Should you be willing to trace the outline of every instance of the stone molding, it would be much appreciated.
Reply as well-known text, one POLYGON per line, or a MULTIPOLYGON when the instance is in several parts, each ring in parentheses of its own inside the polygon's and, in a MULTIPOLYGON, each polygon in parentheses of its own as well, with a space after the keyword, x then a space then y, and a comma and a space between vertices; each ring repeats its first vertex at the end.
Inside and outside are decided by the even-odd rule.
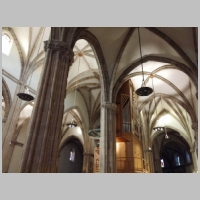
POLYGON ((102 103, 101 107, 108 109, 110 109, 114 111, 118 110, 117 109, 117 105, 114 103, 113 103, 106 102, 102 103))
POLYGON ((83 153, 83 155, 88 156, 94 157, 94 154, 88 153, 83 153))
POLYGON ((7 119, 8 118, 5 118, 1 120, 3 121, 1 122, 6 123, 7 119))
POLYGON ((44 49, 46 53, 47 49, 52 49, 50 50, 58 51, 68 58, 69 58, 70 64, 69 62, 70 66, 73 62, 74 60, 74 55, 73 51, 69 46, 69 45, 61 41, 57 40, 47 40, 49 41, 44 41, 44 49))
POLYGON ((198 123, 197 122, 193 124, 192 123, 191 128, 194 130, 198 130, 198 123))
POLYGON ((153 153, 153 151, 148 149, 147 149, 145 150, 144 151, 144 152, 148 152, 153 153))

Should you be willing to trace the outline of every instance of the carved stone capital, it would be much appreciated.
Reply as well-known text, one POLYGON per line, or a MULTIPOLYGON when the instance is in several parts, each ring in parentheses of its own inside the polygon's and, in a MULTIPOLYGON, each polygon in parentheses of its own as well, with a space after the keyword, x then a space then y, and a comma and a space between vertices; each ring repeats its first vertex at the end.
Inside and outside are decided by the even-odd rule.
POLYGON ((194 130, 198 130, 198 123, 197 122, 193 124, 192 124, 191 128, 194 130))
POLYGON ((104 108, 109 109, 110 109, 114 111, 118 110, 117 109, 117 105, 114 103, 104 102, 104 104, 103 102, 101 106, 104 108))
POLYGON ((47 49, 50 49, 54 51, 58 51, 69 59, 70 63, 69 62, 70 66, 73 62, 74 60, 74 54, 72 49, 65 43, 61 41, 57 40, 47 40, 49 41, 44 41, 44 49, 46 53, 47 49))

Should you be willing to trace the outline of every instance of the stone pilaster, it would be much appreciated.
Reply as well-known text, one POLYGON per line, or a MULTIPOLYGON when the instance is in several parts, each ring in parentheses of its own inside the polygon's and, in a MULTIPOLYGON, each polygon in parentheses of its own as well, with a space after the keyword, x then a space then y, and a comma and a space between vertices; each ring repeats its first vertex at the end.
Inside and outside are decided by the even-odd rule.
POLYGON ((155 158, 157 159, 154 159, 155 173, 162 173, 161 162, 159 158, 155 158))
POLYGON ((159 152, 160 152, 159 145, 156 139, 154 142, 153 149, 154 163, 154 167, 155 173, 162 173, 161 162, 159 152))
POLYGON ((94 155, 90 153, 84 153, 83 156, 83 173, 92 173, 93 171, 93 165, 94 155), (92 161, 92 165, 91 163, 92 161))
POLYGON ((60 141, 61 125, 63 116, 64 106, 64 99, 66 94, 66 90, 67 80, 69 68, 73 61, 73 52, 69 46, 65 43, 57 40, 50 40, 45 42, 45 48, 46 54, 45 61, 43 69, 42 77, 40 81, 31 119, 28 129, 28 136, 24 148, 23 155, 20 167, 20 173, 55 173, 58 160, 58 150, 60 141))
POLYGON ((198 122, 195 123, 191 126, 195 133, 195 140, 194 149, 195 147, 194 152, 195 150, 198 158, 198 122))
POLYGON ((198 170, 198 161, 196 151, 195 153, 194 149, 191 149, 191 152, 190 150, 192 157, 194 169, 194 172, 197 172, 198 170))
POLYGON ((91 144, 92 140, 89 138, 88 137, 87 141, 84 142, 85 148, 85 152, 83 154, 83 172, 85 173, 89 173, 90 171, 90 163, 92 159, 91 158, 93 155, 90 150, 91 148, 91 144))
POLYGON ((4 123, 5 124, 7 120, 7 118, 3 118, 5 119, 2 119, 2 123, 4 123))
POLYGON ((8 118, 3 121, 2 138, 2 172, 8 172, 8 170, 10 163, 13 151, 13 148, 11 144, 10 146, 10 143, 12 140, 16 130, 16 126, 19 116, 20 112, 20 108, 22 101, 22 100, 18 98, 17 93, 25 92, 24 91, 24 86, 18 84, 16 89, 11 108, 9 112, 8 118))
POLYGON ((195 132, 195 137, 198 137, 198 122, 195 123, 191 125, 193 126, 191 126, 192 128, 195 132))
POLYGON ((152 150, 148 150, 150 149, 146 150, 145 151, 146 157, 150 167, 150 173, 154 173, 155 172, 154 165, 154 161, 153 163, 154 158, 153 160, 153 154, 152 150))
POLYGON ((106 102, 101 105, 101 124, 100 151, 100 173, 116 173, 116 115, 117 105, 113 103, 110 103, 106 102))

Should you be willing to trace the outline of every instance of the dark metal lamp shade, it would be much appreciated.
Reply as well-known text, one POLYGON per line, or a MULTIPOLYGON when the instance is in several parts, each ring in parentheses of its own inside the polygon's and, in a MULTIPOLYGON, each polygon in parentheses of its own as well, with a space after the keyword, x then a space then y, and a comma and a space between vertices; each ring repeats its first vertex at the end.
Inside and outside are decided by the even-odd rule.
POLYGON ((21 99, 25 101, 31 101, 35 98, 29 94, 25 93, 18 93, 17 96, 21 99))
POLYGON ((149 87, 142 87, 136 90, 136 94, 140 96, 146 96, 150 95, 153 91, 153 89, 149 87))

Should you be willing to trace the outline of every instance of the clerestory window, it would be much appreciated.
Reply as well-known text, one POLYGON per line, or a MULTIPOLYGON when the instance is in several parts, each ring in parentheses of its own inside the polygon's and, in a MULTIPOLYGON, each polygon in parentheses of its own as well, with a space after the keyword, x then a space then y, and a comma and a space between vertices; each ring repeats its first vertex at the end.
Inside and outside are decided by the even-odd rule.
POLYGON ((9 55, 12 44, 11 39, 7 34, 3 33, 2 34, 2 53, 8 56, 9 55))

